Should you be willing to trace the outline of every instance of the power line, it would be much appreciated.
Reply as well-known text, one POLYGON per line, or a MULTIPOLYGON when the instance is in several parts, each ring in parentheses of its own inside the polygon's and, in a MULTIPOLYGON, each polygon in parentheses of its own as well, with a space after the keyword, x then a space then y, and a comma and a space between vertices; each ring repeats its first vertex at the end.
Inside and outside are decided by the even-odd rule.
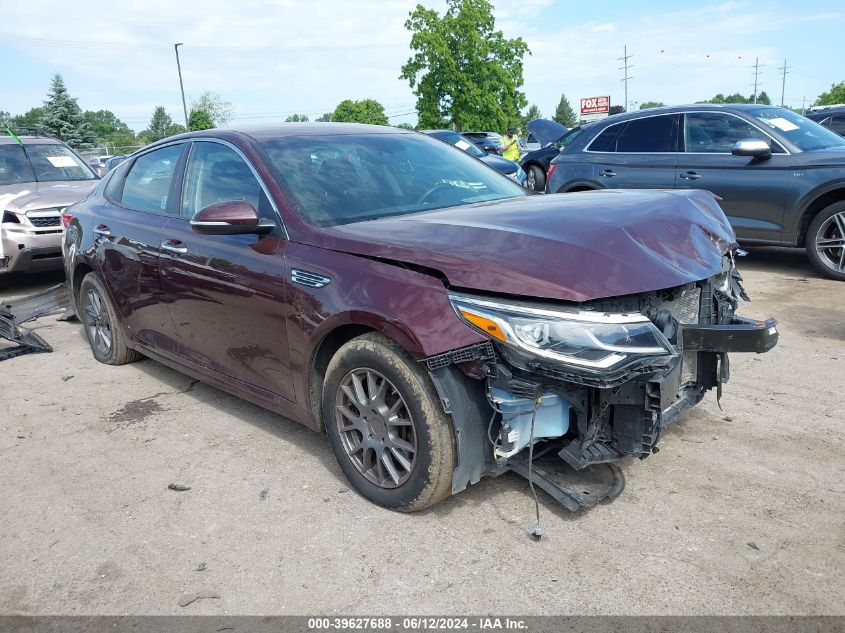
POLYGON ((760 72, 761 65, 759 63, 759 57, 755 58, 754 71, 753 96, 753 103, 757 103, 758 78, 761 73, 760 72))
POLYGON ((788 72, 787 60, 785 58, 783 66, 778 69, 782 71, 782 84, 781 107, 785 106, 784 105, 785 85, 786 80, 786 76, 788 72))
POLYGON ((634 66, 628 64, 628 59, 634 56, 627 54, 627 45, 625 45, 623 49, 623 57, 617 58, 618 61, 623 61, 623 66, 618 69, 624 70, 624 75, 622 80, 624 84, 624 99, 625 107, 627 110, 628 104, 628 80, 632 78, 628 74, 628 70, 634 66))

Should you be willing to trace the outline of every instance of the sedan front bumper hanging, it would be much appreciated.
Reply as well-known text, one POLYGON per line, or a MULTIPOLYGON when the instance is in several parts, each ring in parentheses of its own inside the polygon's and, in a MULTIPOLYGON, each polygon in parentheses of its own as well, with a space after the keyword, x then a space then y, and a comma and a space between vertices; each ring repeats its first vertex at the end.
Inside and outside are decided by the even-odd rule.
POLYGON ((776 346, 778 340, 777 321, 772 318, 762 321, 737 316, 733 316, 729 323, 717 325, 682 325, 683 351, 728 352, 747 352, 764 353, 776 346))

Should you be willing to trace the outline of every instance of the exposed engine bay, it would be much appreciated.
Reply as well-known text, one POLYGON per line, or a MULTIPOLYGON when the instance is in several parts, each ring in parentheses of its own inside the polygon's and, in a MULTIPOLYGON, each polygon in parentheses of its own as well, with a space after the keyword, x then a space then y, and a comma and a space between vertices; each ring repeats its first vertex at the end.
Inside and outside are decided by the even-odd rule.
MULTIPOLYGON (((428 366, 447 402, 451 368, 458 367, 464 378, 484 385, 478 389, 487 404, 476 408, 485 421, 479 454, 459 435, 474 436, 472 419, 457 420, 460 465, 453 480, 454 492, 477 480, 476 476, 513 470, 524 475, 526 451, 535 459, 555 456, 575 472, 631 456, 642 458, 657 452, 660 434, 715 387, 720 398, 722 385, 730 378, 728 351, 764 353, 776 345, 778 337, 775 320, 757 321, 736 316, 737 305, 748 299, 731 250, 723 259, 721 270, 711 278, 668 289, 582 303, 564 307, 534 302, 502 302, 476 295, 452 296, 457 313, 469 324, 488 333, 493 341, 429 359, 428 366)), ((606 493, 622 490, 616 480, 609 482, 606 493)), ((452 406, 453 418, 463 417, 452 406)))

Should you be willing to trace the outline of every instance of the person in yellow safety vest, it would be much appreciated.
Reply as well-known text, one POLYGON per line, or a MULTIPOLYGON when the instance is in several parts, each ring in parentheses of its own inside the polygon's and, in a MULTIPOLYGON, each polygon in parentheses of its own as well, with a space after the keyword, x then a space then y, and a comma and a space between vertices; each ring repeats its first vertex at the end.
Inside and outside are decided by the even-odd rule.
POLYGON ((501 155, 508 160, 517 161, 519 158, 521 147, 515 128, 509 127, 503 140, 501 155))

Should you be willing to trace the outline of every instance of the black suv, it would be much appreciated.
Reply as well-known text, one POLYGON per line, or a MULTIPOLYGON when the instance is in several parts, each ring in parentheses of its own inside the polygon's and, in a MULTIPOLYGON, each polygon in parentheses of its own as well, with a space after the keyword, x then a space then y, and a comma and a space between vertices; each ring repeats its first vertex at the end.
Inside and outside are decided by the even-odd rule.
POLYGON ((836 106, 834 107, 827 107, 806 113, 806 117, 835 132, 841 136, 845 137, 845 106, 836 106))
POLYGON ((845 139, 803 116, 782 108, 752 104, 698 105, 650 109, 642 112, 618 115, 581 127, 551 163, 545 191, 555 193, 610 188, 706 189, 722 198, 721 204, 741 243, 805 247, 812 263, 827 276, 845 282, 845 139))

